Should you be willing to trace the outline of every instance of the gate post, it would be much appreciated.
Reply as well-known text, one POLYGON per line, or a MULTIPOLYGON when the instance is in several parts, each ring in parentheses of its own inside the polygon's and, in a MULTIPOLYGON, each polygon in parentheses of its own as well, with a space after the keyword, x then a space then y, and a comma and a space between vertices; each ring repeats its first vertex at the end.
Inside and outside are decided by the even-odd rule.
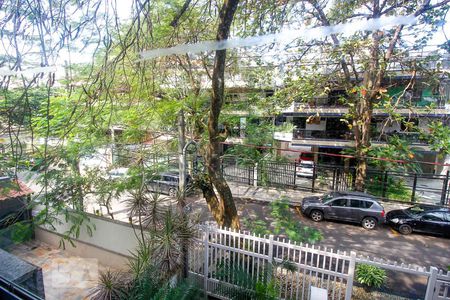
POLYGON ((254 169, 253 176, 253 183, 254 187, 257 187, 258 185, 258 163, 255 163, 254 167, 253 171, 254 169))
POLYGON ((430 275, 428 279, 426 292, 424 300, 429 300, 433 299, 433 297, 435 290, 437 276, 438 270, 436 267, 430 267, 430 275))
POLYGON ((207 226, 205 226, 204 237, 204 249, 205 247, 204 254, 204 285, 205 299, 207 299, 208 291, 208 283, 209 263, 209 227, 207 226))
POLYGON ((356 168, 353 168, 352 176, 351 189, 352 190, 356 189, 355 188, 355 185, 357 172, 356 168))
POLYGON ((443 184, 441 196, 441 202, 440 200, 441 205, 449 204, 447 203, 446 202, 446 197, 448 189, 449 181, 449 176, 450 170, 448 170, 446 174, 446 176, 444 180, 443 179, 443 184))
POLYGON ((273 255, 273 245, 274 237, 273 235, 269 235, 269 239, 268 257, 268 272, 267 277, 268 275, 268 281, 272 280, 271 279, 273 270, 272 271, 273 255))
POLYGON ((336 166, 333 170, 333 175, 332 186, 332 190, 335 191, 336 191, 336 170, 337 172, 336 166))
POLYGON ((417 173, 414 173, 413 189, 412 191, 411 198, 411 202, 415 202, 415 197, 417 185, 417 173))
POLYGON ((386 199, 387 186, 388 182, 388 171, 385 171, 383 180, 382 193, 382 198, 385 199, 386 199))
POLYGON ((315 183, 317 172, 317 166, 314 162, 313 167, 313 172, 312 183, 311 192, 313 192, 314 194, 315 190, 315 183))
POLYGON ((294 188, 296 187, 296 183, 297 171, 297 161, 294 161, 294 188))
POLYGON ((348 272, 347 283, 346 287, 345 300, 351 300, 353 285, 355 269, 356 259, 356 252, 352 251, 350 253, 350 260, 348 272))

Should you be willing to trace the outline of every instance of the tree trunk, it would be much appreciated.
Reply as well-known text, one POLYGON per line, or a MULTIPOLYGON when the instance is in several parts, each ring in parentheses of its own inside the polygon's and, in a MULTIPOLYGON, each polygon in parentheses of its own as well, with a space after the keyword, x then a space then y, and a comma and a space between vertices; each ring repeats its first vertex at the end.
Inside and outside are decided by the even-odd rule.
MULTIPOLYGON (((209 207, 218 225, 235 229, 240 227, 237 211, 230 188, 221 173, 220 152, 220 143, 222 140, 219 130, 218 123, 224 97, 224 76, 226 57, 226 50, 217 50, 215 56, 212 80, 212 96, 210 106, 208 123, 209 143, 206 150, 207 171, 208 175, 206 179, 207 183, 203 185, 205 187, 204 194, 209 207), (217 194, 213 191, 215 187, 217 194)), ((228 39, 231 25, 239 0, 226 0, 223 5, 219 13, 219 24, 216 37, 218 41, 228 39)))
MULTIPOLYGON (((360 191, 364 191, 367 172, 367 160, 366 156, 371 146, 370 140, 371 132, 371 122, 373 110, 373 103, 375 102, 380 90, 383 70, 380 66, 379 60, 380 50, 380 43, 383 33, 380 31, 375 31, 372 35, 372 40, 370 60, 364 76, 362 87, 360 94, 361 94, 356 105, 356 113, 353 121, 353 125, 355 137, 355 146, 357 161, 355 184, 355 190, 360 191)), ((379 17, 377 12, 379 8, 375 0, 374 7, 374 17, 379 17)))
POLYGON ((365 186, 365 182, 367 170, 367 162, 366 155, 370 147, 371 122, 372 114, 372 110, 370 100, 364 97, 358 101, 357 108, 358 111, 357 116, 353 121, 353 125, 355 138, 355 145, 357 161, 355 184, 355 190, 360 191, 364 191, 365 186))

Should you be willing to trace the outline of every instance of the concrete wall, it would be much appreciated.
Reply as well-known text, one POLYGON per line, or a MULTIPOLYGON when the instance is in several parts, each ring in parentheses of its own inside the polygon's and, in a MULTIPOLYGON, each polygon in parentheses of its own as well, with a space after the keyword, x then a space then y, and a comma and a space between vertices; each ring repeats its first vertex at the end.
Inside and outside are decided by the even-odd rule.
MULTIPOLYGON (((92 236, 90 236, 84 222, 80 230, 79 238, 72 238, 76 247, 73 247, 69 242, 65 242, 66 251, 75 255, 82 257, 98 259, 101 264, 117 268, 126 268, 127 260, 130 256, 130 252, 134 251, 138 245, 138 240, 135 234, 139 234, 139 229, 135 227, 136 233, 130 224, 101 217, 89 214, 90 221, 85 223, 95 228, 92 232, 92 236)), ((61 223, 57 224, 54 222, 54 229, 48 226, 36 228, 35 235, 36 239, 54 246, 59 247, 62 235, 70 229, 71 223, 66 223, 63 216, 60 217, 61 223)))

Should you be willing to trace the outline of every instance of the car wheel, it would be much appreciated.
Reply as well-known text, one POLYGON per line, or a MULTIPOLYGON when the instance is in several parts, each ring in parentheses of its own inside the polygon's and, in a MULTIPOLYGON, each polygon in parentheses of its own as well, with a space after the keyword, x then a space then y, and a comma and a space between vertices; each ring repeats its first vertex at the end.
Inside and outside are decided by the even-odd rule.
POLYGON ((323 220, 323 213, 321 211, 317 210, 313 210, 310 215, 311 219, 316 222, 319 222, 323 220))
POLYGON ((402 234, 407 235, 411 233, 412 233, 412 229, 411 226, 407 225, 408 224, 404 224, 399 227, 399 232, 402 234))
POLYGON ((371 217, 365 217, 362 221, 362 227, 367 230, 371 230, 375 228, 377 224, 377 222, 375 218, 371 217))
POLYGON ((169 196, 172 197, 176 197, 177 195, 177 190, 174 188, 170 188, 168 192, 169 196))

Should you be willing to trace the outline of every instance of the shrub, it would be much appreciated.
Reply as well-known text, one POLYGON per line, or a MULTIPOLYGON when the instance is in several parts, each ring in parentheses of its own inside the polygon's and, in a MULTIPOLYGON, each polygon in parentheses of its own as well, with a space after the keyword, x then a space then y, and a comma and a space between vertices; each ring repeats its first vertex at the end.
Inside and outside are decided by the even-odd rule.
POLYGON ((360 283, 369 287, 374 287, 378 288, 382 286, 386 279, 386 271, 378 267, 366 264, 358 264, 357 268, 356 269, 356 281, 360 283))

